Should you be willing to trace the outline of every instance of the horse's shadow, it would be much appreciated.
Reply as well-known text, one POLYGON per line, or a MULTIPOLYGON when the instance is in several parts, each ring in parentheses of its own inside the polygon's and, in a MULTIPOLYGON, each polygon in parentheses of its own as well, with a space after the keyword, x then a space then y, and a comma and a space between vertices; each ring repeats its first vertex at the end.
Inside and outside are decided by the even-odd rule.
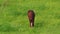
POLYGON ((44 21, 36 23, 35 24, 36 29, 37 28, 41 28, 45 25, 44 21))

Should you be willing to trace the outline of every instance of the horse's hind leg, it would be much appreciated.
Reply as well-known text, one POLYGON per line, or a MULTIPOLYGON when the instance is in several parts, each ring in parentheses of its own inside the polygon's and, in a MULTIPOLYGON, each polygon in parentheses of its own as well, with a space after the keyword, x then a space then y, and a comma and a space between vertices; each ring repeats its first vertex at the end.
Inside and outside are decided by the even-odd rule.
POLYGON ((30 27, 34 27, 34 21, 32 19, 30 22, 30 27))

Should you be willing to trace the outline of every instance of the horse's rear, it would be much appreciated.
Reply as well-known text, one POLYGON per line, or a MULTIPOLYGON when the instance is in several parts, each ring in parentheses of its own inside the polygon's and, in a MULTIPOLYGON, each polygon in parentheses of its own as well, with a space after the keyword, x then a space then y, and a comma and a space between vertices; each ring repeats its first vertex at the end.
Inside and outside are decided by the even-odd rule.
POLYGON ((30 24, 30 27, 34 27, 34 23, 35 13, 34 14, 33 10, 29 10, 28 12, 28 16, 30 24))

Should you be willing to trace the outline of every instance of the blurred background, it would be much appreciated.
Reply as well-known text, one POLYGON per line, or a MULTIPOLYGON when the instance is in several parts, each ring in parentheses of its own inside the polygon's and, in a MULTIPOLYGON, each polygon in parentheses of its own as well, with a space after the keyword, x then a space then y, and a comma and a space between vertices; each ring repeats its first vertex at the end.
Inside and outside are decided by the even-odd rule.
POLYGON ((60 34, 60 0, 0 0, 0 34, 60 34), (31 27, 30 29, 29 22, 27 15, 28 10, 33 10, 34 11, 36 16, 35 17, 35 25, 32 29, 31 27))

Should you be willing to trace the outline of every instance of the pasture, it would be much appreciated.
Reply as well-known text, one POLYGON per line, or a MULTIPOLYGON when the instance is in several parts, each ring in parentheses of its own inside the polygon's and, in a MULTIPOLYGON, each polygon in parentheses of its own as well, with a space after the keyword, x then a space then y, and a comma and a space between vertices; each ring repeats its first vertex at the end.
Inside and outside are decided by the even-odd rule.
POLYGON ((0 0, 0 34, 60 34, 60 0, 0 0), (35 26, 32 28, 29 27, 29 23, 27 15, 28 10, 31 10, 29 9, 34 10, 35 14, 36 14, 35 19, 35 26))

